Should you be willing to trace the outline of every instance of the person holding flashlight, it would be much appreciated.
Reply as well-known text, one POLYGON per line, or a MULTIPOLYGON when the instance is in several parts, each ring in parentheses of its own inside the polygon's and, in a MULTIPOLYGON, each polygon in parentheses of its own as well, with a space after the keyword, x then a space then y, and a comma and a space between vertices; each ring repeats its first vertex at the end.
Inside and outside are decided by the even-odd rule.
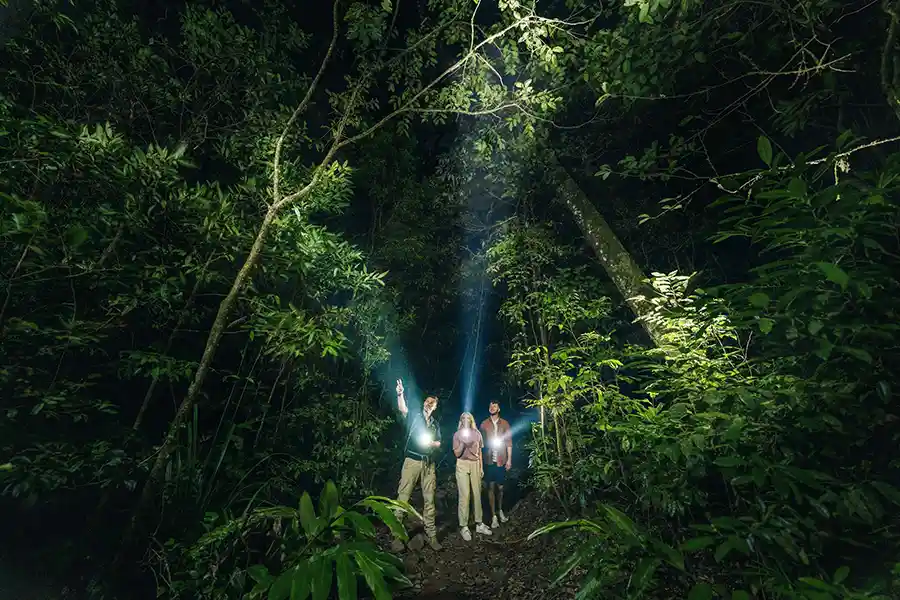
MULTIPOLYGON (((410 415, 404 394, 402 380, 397 379, 397 393, 398 409, 407 422, 407 437, 404 461, 398 491, 398 500, 408 502, 417 482, 421 485, 424 502, 423 519, 429 546, 436 551, 443 548, 437 540, 435 521, 435 502, 436 480, 434 456, 441 445, 441 435, 439 427, 432 417, 433 412, 437 408, 438 398, 434 396, 425 397, 421 414, 410 415)), ((392 543, 392 550, 398 552, 403 550, 403 542, 397 538, 392 543)))
POLYGON ((470 542, 472 538, 469 527, 470 499, 473 505, 476 528, 476 533, 484 535, 491 535, 491 531, 483 522, 483 518, 481 498, 481 485, 483 474, 481 451, 483 445, 482 436, 476 427, 474 418, 470 412, 463 412, 460 418, 457 430, 453 438, 453 451, 457 458, 456 469, 456 477, 459 495, 458 506, 458 517, 462 539, 470 542))
POLYGON ((492 401, 489 406, 489 417, 482 422, 480 428, 485 444, 485 480, 488 486, 488 497, 492 518, 491 528, 498 528, 501 521, 505 524, 508 520, 503 511, 503 492, 506 474, 511 469, 512 441, 510 424, 500 416, 500 406, 496 401, 492 401))

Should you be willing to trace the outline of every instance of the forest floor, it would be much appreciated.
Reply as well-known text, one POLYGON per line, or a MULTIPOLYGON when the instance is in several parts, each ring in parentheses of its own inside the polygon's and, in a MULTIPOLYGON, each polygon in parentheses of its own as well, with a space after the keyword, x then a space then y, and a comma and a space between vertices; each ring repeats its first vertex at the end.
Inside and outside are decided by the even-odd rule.
MULTIPOLYGON (((455 494, 448 494, 443 500, 438 492, 438 538, 444 549, 436 552, 425 545, 421 524, 410 528, 412 550, 408 548, 400 554, 413 587, 394 596, 404 600, 538 600, 559 600, 573 598, 577 589, 570 581, 550 589, 553 573, 560 561, 568 552, 566 536, 548 536, 529 541, 525 540, 533 530, 550 521, 564 519, 558 512, 528 496, 507 503, 510 508, 506 512, 509 521, 492 530, 492 536, 473 535, 472 542, 463 541, 456 523, 455 494)), ((382 541, 386 547, 390 546, 390 536, 386 533, 382 541)), ((485 509, 485 522, 490 523, 489 512, 485 509)))

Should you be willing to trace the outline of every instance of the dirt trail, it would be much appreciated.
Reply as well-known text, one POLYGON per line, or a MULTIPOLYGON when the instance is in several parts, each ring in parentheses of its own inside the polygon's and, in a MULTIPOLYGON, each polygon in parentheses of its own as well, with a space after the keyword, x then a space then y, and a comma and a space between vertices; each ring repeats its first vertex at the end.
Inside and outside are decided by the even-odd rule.
MULTIPOLYGON (((528 498, 522 498, 507 512, 508 522, 493 530, 493 536, 474 535, 470 543, 462 539, 455 524, 455 511, 448 515, 446 510, 438 515, 440 541, 444 548, 438 553, 427 547, 415 550, 405 550, 401 555, 414 587, 396 595, 397 599, 412 600, 540 600, 568 599, 574 596, 575 588, 569 585, 549 589, 553 571, 558 562, 552 554, 561 551, 559 538, 541 538, 531 541, 524 540, 537 527, 554 518, 546 508, 528 498)), ((411 544, 414 548, 424 541, 424 535, 419 528, 413 528, 411 536, 420 538, 411 544)))

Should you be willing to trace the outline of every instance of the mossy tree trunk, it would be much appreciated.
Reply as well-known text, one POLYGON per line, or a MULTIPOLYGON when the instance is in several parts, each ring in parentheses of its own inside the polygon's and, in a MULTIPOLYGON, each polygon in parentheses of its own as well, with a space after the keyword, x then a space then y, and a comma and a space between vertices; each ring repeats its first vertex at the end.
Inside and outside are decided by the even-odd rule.
POLYGON ((662 329, 647 319, 651 311, 652 306, 648 300, 656 294, 646 282, 646 278, 642 270, 623 245, 607 222, 569 172, 561 163, 557 163, 559 175, 559 199, 569 210, 581 229, 584 236, 594 250, 601 265, 624 298, 627 305, 640 320, 641 325, 656 346, 662 345, 662 329))

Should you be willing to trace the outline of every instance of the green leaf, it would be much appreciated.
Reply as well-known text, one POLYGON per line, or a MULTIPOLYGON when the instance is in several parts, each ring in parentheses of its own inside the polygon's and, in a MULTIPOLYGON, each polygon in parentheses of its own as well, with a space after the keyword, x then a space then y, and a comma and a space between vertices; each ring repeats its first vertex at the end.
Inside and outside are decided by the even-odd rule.
POLYGON ((389 508, 379 501, 367 498, 360 503, 360 504, 368 507, 374 511, 378 516, 388 527, 394 536, 404 541, 408 541, 408 534, 400 521, 389 508))
POLYGON ((551 532, 563 529, 572 528, 576 528, 584 530, 592 530, 596 532, 604 532, 603 528, 598 524, 592 521, 584 519, 576 519, 568 521, 550 523, 532 532, 527 538, 528 541, 551 532))
POLYGON ((745 464, 745 460, 741 457, 735 456, 725 456, 721 457, 718 457, 714 462, 716 465, 728 468, 740 466, 745 464))
POLYGON ((770 301, 770 297, 766 294, 762 292, 758 292, 753 294, 749 298, 749 303, 753 306, 758 308, 762 308, 767 307, 770 301))
POLYGON ((358 552, 355 556, 357 562, 368 586, 375 596, 375 600, 391 600, 391 596, 381 571, 375 563, 364 554, 358 552))
POLYGON ((886 381, 883 380, 878 382, 876 386, 877 392, 879 396, 884 402, 888 402, 891 397, 891 388, 890 384, 886 381))
POLYGON ((775 322, 771 319, 765 318, 760 318, 758 321, 759 328, 762 333, 767 334, 771 332, 775 322))
POLYGON ((771 143, 768 138, 764 136, 759 136, 757 143, 757 150, 760 157, 766 165, 771 167, 772 165, 773 152, 771 143))
POLYGON ((824 326, 822 322, 817 319, 814 319, 809 322, 808 326, 808 330, 811 335, 816 335, 824 326))
POLYGON ((337 576, 337 583, 339 600, 356 600, 357 596, 357 579, 350 559, 347 554, 339 554, 335 560, 337 576))
POLYGON ((690 552, 700 550, 708 547, 712 545, 716 542, 716 538, 709 536, 701 536, 699 537, 693 538, 686 541, 680 545, 681 550, 685 552, 690 552))
POLYGON ((304 492, 301 498, 299 507, 300 521, 304 532, 309 536, 314 535, 316 528, 316 519, 315 510, 310 495, 306 492, 304 492))
POLYGON ((609 520, 621 531, 627 535, 633 537, 638 537, 636 526, 629 517, 614 507, 604 504, 603 507, 609 520))
POLYGON ((872 364, 873 358, 870 353, 865 350, 857 348, 843 347, 838 348, 843 352, 851 356, 868 364, 872 364))
POLYGON ((286 600, 291 594, 292 586, 297 568, 293 567, 284 571, 277 577, 275 581, 269 589, 267 597, 268 600, 286 600))
POLYGON ((751 600, 749 593, 743 590, 736 590, 732 593, 731 600, 751 600))
POLYGON ((311 574, 311 592, 312 600, 326 600, 331 592, 333 576, 332 562, 329 558, 320 556, 312 562, 310 566, 311 574))
POLYGON ((292 582, 290 596, 290 600, 306 600, 310 593, 310 574, 307 567, 308 563, 304 563, 295 567, 292 582))
POLYGON ((839 285, 842 288, 846 288, 849 282, 849 277, 845 271, 835 264, 826 262, 817 262, 816 265, 823 273, 828 280, 839 285))
POLYGON ((806 196, 807 190, 807 186, 805 182, 801 179, 796 177, 791 179, 788 185, 788 190, 794 198, 802 198, 806 196))
POLYGON ((629 588, 638 591, 642 590, 646 587, 656 570, 660 562, 657 558, 643 558, 638 562, 629 582, 629 588))
POLYGON ((267 567, 263 565, 251 565, 247 570, 247 574, 255 581, 259 583, 264 583, 271 580, 271 575, 270 575, 267 567))
POLYGON ((705 54, 699 51, 694 53, 694 59, 699 63, 703 64, 707 62, 707 58, 705 54))
POLYGON ((837 569, 833 577, 833 583, 836 585, 840 585, 849 575, 850 571, 849 567, 845 566, 841 566, 841 567, 837 569))
POLYGON ((655 541, 654 546, 665 558, 668 562, 678 569, 684 571, 684 557, 680 552, 668 545, 660 541, 655 541))
POLYGON ((688 600, 712 600, 713 596, 713 589, 708 583, 697 583, 690 591, 688 595, 688 600))
POLYGON ((339 494, 336 485, 330 480, 328 480, 319 499, 319 513, 321 517, 329 521, 336 515, 339 500, 338 498, 339 494))
POLYGON ((344 512, 336 522, 337 527, 348 526, 364 537, 373 537, 376 533, 376 529, 369 519, 354 510, 344 512))

